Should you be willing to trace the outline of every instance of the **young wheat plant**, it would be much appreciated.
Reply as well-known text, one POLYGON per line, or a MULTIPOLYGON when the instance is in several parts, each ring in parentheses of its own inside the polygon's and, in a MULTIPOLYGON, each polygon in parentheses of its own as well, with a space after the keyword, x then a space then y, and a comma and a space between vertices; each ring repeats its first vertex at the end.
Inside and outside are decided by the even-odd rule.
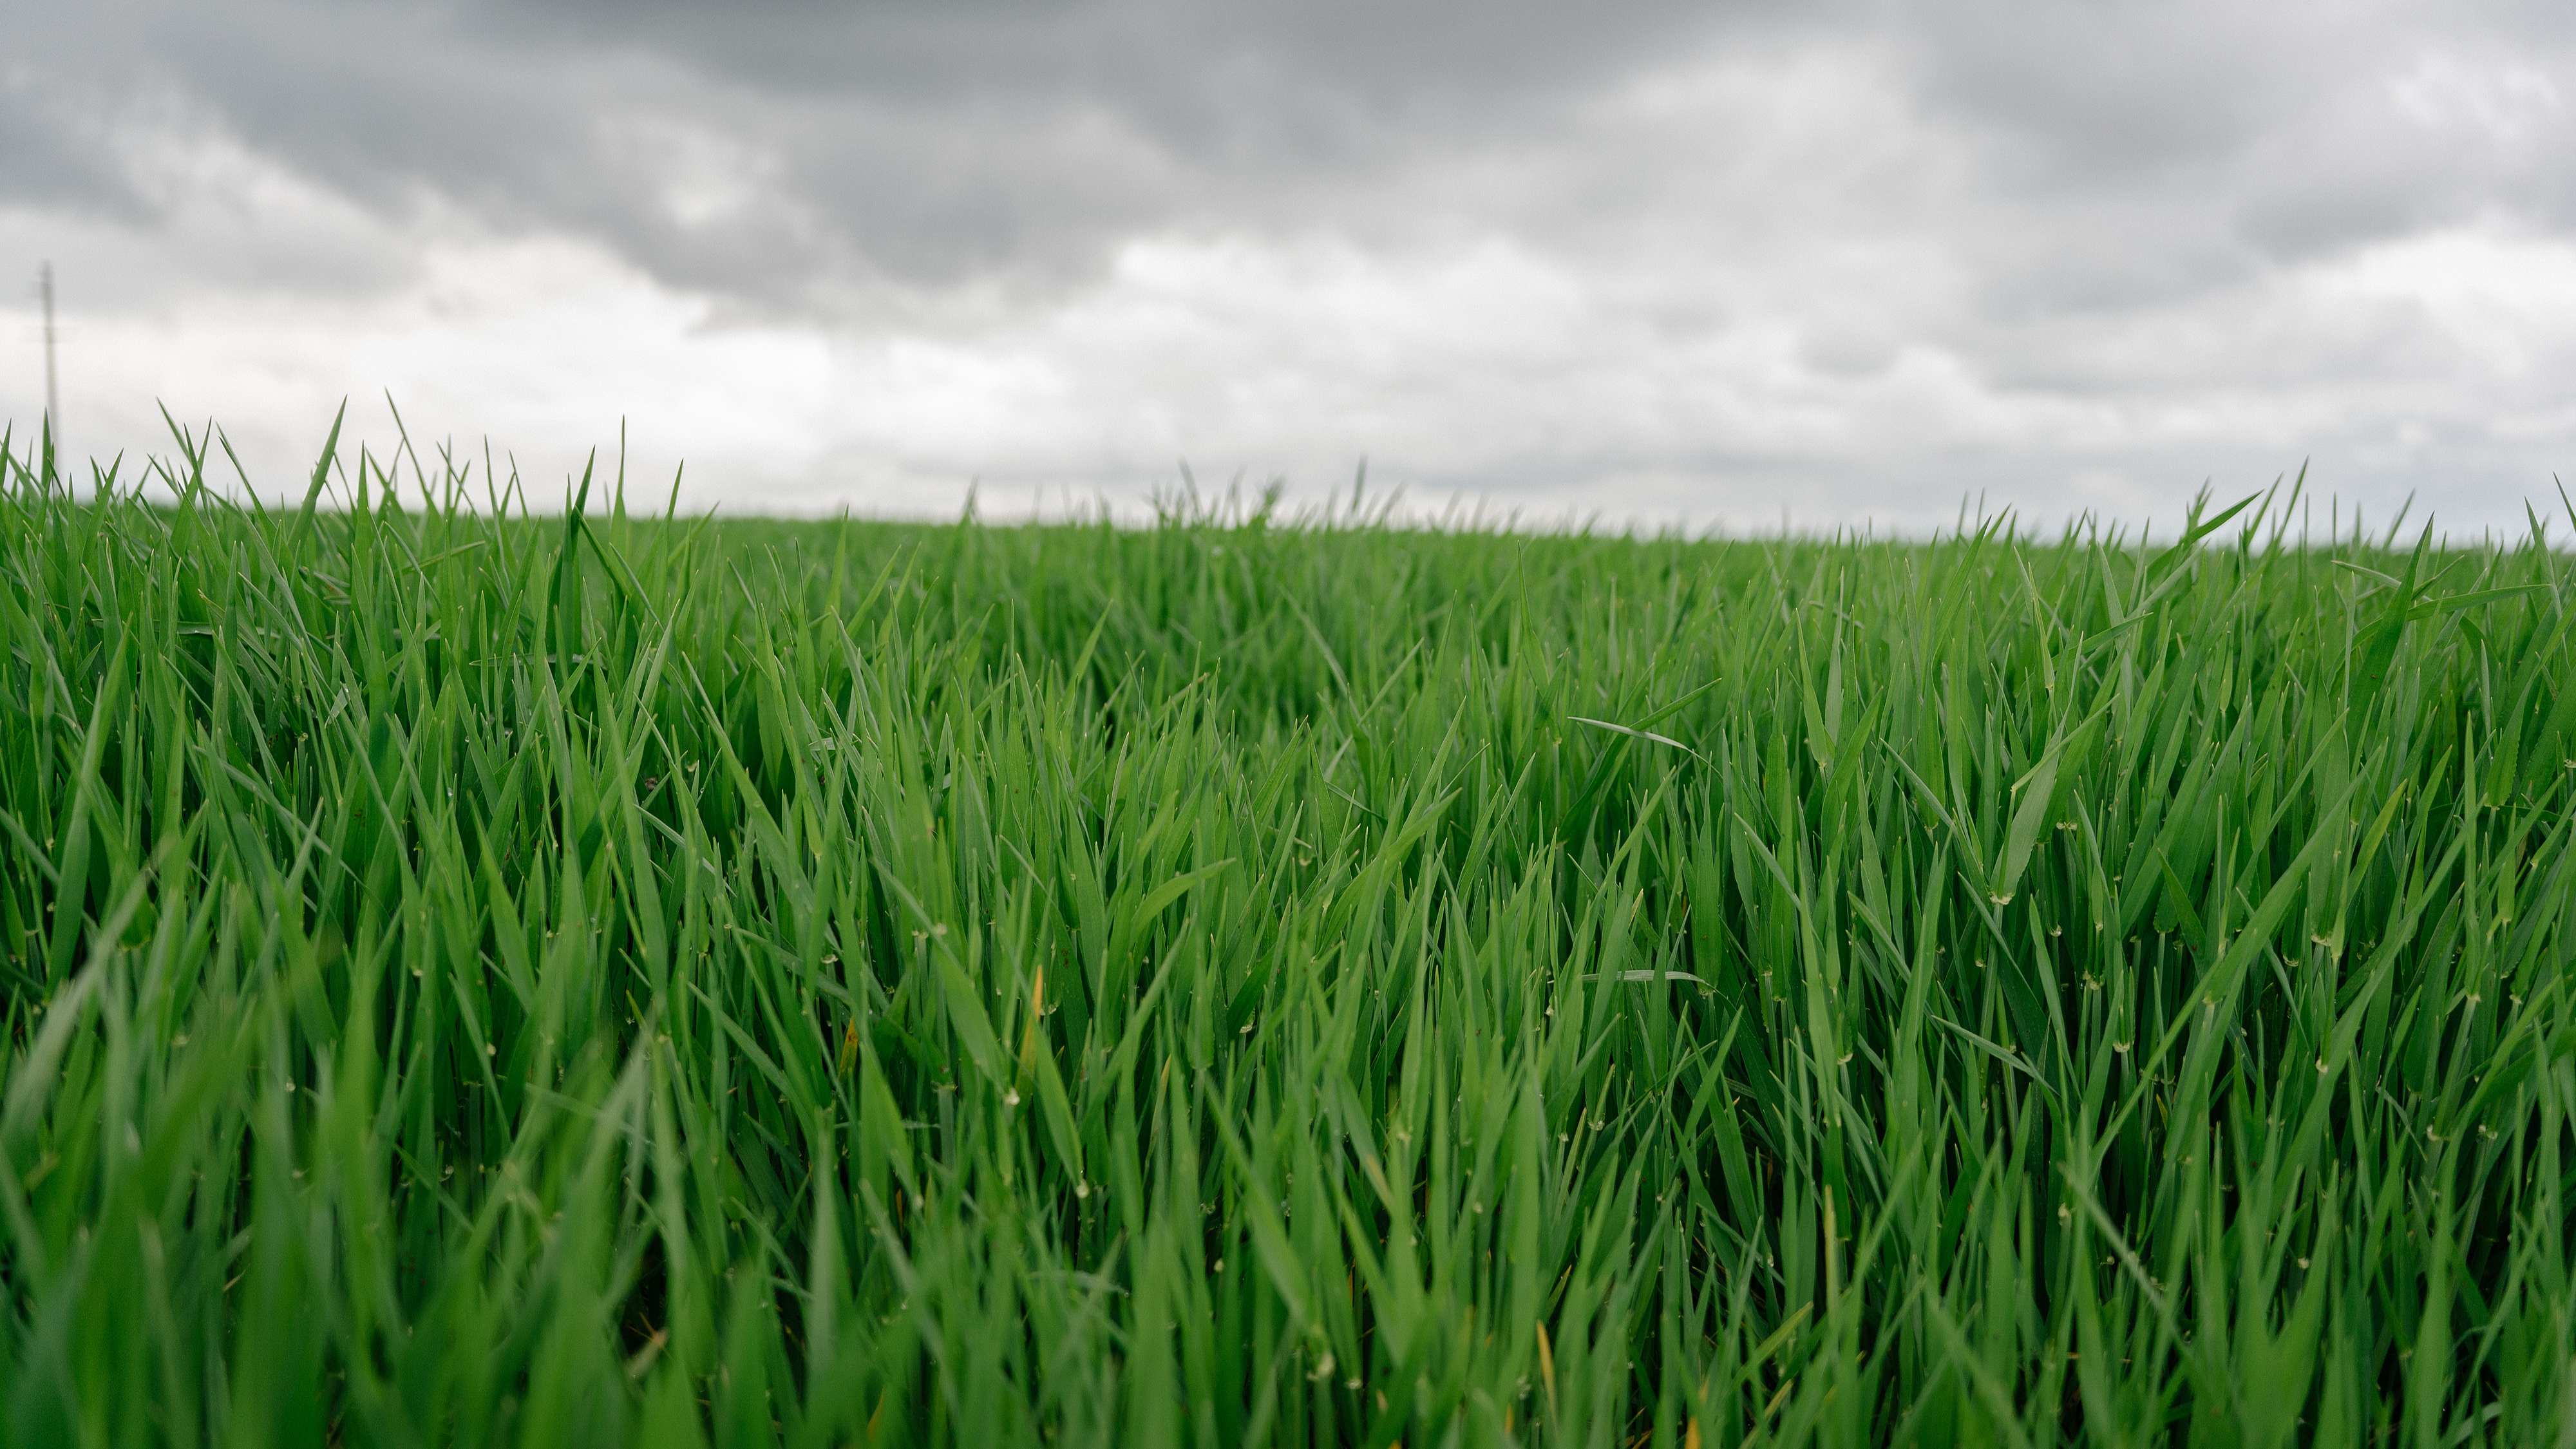
POLYGON ((2568 560, 2544 536, 2459 552, 2397 535, 2301 535, 2290 503, 2201 511, 2171 548, 2109 529, 1761 543, 1399 530, 1378 518, 1172 507, 1154 527, 697 523, 575 508, 548 519, 456 459, 325 459, 301 508, 228 501, 203 483, 208 440, 183 434, 150 495, 106 472, 76 491, 21 441, 0 487, 0 1434, 22 1445, 957 1445, 2539 1444, 2576 1442, 2576 1003, 2571 996, 2576 687, 2568 560))

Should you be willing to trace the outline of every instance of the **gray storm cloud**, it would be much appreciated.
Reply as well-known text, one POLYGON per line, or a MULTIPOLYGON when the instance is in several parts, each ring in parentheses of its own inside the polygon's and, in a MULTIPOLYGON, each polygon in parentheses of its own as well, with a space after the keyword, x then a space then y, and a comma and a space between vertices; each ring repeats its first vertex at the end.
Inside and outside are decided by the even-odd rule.
MULTIPOLYGON (((944 510, 965 491, 1132 495, 1190 462, 1327 486, 1362 456, 1430 502, 1460 493, 1543 516, 1918 527, 1947 520, 1967 492, 2050 519, 2083 510, 2170 521, 2203 480, 2249 489, 2311 459, 2319 486, 2386 511, 2412 492, 2457 526, 2515 525, 2576 436, 2560 380, 2576 360, 2576 253, 2567 167, 2573 26, 2550 7, 1916 6, 1201 5, 1070 1, 987 5, 151 5, 30 10, 0 81, 0 254, 54 259, 73 307, 65 420, 77 445, 151 447, 159 402, 220 420, 259 464, 286 473, 342 397, 392 394, 413 421, 560 471, 628 419, 645 463, 689 458, 694 501, 791 510, 944 510)), ((29 415, 25 367, 0 372, 0 408, 29 415)))

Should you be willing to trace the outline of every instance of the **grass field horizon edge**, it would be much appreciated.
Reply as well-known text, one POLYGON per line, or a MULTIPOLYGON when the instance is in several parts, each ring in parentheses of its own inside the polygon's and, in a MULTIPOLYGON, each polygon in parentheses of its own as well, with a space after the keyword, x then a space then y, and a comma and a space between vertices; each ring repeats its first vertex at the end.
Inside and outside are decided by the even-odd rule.
MULTIPOLYGON (((685 460, 663 494, 642 488, 638 498, 663 497, 663 512, 629 513, 625 429, 613 453, 593 448, 580 471, 564 475, 557 512, 541 507, 511 454, 493 455, 489 439, 460 465, 452 440, 434 445, 441 477, 433 483, 395 407, 396 442, 378 458, 372 445, 359 440, 352 459, 342 445, 343 403, 301 488, 271 493, 279 507, 311 502, 336 512, 351 505, 353 465, 398 499, 402 464, 410 462, 416 494, 408 506, 525 522, 561 518, 600 484, 595 517, 692 524, 714 517, 795 525, 1066 527, 1259 526, 1480 534, 1508 537, 1578 536, 1698 543, 1883 543, 1928 545, 2000 531, 2005 541, 2036 546, 2099 542, 2114 548, 2159 549, 2154 518, 2129 522, 2099 508, 2033 521, 2012 505, 1989 510, 1982 492, 1963 490, 1953 522, 1913 532, 1869 518, 1764 531, 1714 522, 1629 520, 1602 527, 1602 512, 1567 508, 1560 524, 1482 494, 1453 493, 1434 515, 1406 507, 1407 481, 1369 491, 1368 460, 1361 457, 1351 486, 1311 490, 1283 514, 1289 482, 1275 473, 1247 490, 1250 469, 1237 472, 1222 489, 1204 488, 1185 458, 1176 464, 1177 481, 1155 484, 1124 513, 1103 491, 1048 518, 1041 503, 1024 515, 987 516, 981 479, 970 482, 959 510, 897 514, 859 513, 848 503, 819 511, 725 513, 721 502, 684 514, 678 505, 685 460), (478 462, 486 480, 478 498, 472 479, 478 462)), ((86 462, 91 499, 130 494, 164 506, 201 487, 239 506, 266 507, 259 490, 212 420, 194 435, 163 409, 175 452, 140 457, 129 476, 127 455, 86 462), (227 465, 240 491, 217 488, 207 476, 217 459, 227 465)), ((2382 525, 2369 523, 2360 502, 2310 488, 2308 459, 2244 496, 2269 514, 2284 499, 2273 543, 2287 542, 2287 512, 2303 501, 2297 548, 2395 547, 2416 515, 2417 496, 2409 491, 2382 525), (2323 533, 2315 529, 2317 502, 2329 510, 2323 533)), ((41 425, 21 452, 16 423, 0 424, 0 471, 74 493, 75 472, 56 457, 51 429, 41 425)), ((2443 553, 2496 547, 2500 530, 2486 526, 2472 539, 2439 531, 2437 514, 2427 509, 2421 520, 2443 553)), ((2525 539, 2564 551, 2576 548, 2576 530, 2555 546, 2546 542, 2548 500, 2525 495, 2525 539)), ((2208 480, 2182 505, 2184 534, 2212 509, 2215 480, 2208 480)), ((2576 500, 2553 474, 2556 506, 2576 524, 2576 500)))

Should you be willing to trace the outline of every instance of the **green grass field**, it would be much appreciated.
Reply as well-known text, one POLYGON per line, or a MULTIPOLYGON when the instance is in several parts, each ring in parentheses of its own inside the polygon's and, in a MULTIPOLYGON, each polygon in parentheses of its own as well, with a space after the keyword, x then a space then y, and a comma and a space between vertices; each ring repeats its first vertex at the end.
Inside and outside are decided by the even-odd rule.
POLYGON ((2576 1443, 2576 840, 2576 574, 2542 539, 2456 553, 2316 522, 2284 492, 2175 549, 2122 534, 1735 543, 1406 531, 1373 519, 1176 508, 1154 528, 652 522, 616 509, 537 518, 460 464, 349 457, 321 508, 225 503, 178 457, 155 504, 51 482, 20 439, 0 489, 0 1433, 22 1445, 788 1444, 1458 1445, 2576 1443))

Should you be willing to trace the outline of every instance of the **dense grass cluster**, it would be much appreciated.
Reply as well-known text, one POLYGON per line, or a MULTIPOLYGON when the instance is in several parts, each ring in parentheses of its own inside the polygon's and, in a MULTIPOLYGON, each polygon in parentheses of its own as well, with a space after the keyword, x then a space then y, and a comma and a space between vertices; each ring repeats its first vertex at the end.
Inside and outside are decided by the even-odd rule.
POLYGON ((2568 561, 2541 541, 2465 553, 2289 531, 2291 508, 2249 509, 2172 550, 2113 535, 1750 543, 1407 532, 1362 519, 1175 512, 1155 528, 737 524, 527 516, 451 463, 351 461, 321 506, 262 512, 206 493, 190 441, 155 505, 13 460, 0 496, 0 1428, 14 1444, 1001 1444, 2564 1443, 2576 1432, 2576 1001, 2570 1000, 2576 685, 2568 561))

